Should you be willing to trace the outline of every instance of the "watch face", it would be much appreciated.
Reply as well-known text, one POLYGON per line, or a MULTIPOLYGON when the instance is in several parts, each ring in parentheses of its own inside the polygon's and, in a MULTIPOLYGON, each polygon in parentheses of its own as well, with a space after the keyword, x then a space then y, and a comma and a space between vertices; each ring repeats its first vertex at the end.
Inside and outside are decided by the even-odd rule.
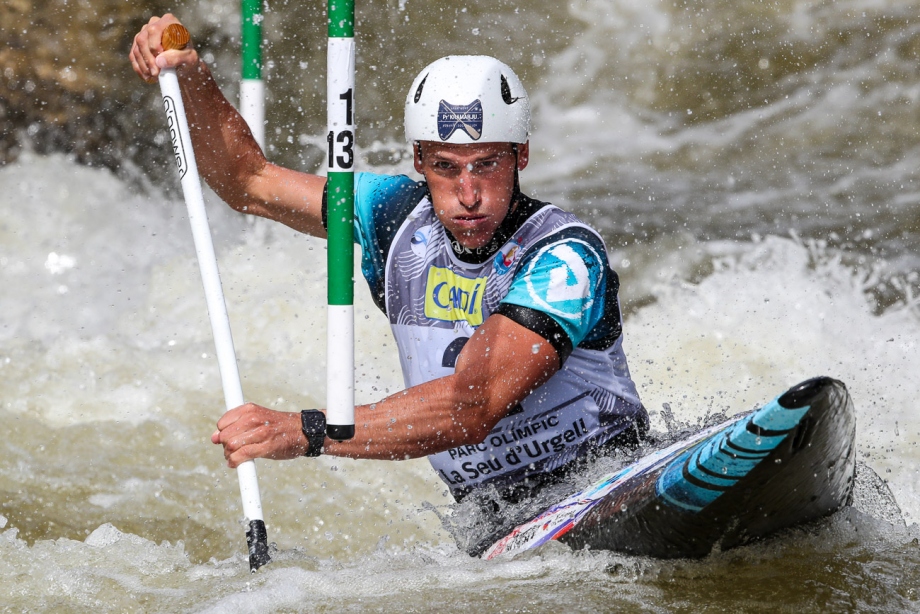
POLYGON ((324 433, 326 425, 325 415, 321 412, 316 410, 307 410, 302 413, 302 427, 306 433, 309 432, 314 435, 324 433))

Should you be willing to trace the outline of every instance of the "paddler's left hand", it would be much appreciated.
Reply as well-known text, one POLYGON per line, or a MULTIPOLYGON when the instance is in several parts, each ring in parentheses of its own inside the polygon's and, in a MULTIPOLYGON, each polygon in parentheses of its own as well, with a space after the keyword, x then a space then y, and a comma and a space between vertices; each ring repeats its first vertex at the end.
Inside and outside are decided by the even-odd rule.
POLYGON ((268 458, 278 460, 293 459, 304 455, 309 445, 303 433, 300 412, 283 412, 272 410, 252 403, 248 403, 225 413, 217 423, 217 430, 211 436, 212 443, 224 446, 224 455, 230 468, 234 468, 246 461, 258 458, 268 458))
POLYGON ((162 39, 164 30, 171 24, 181 24, 175 16, 168 13, 161 18, 153 16, 135 37, 129 55, 129 59, 135 72, 147 83, 156 83, 161 70, 165 68, 177 68, 181 66, 195 66, 198 62, 198 55, 194 48, 191 44, 183 50, 176 49, 164 50, 162 39))

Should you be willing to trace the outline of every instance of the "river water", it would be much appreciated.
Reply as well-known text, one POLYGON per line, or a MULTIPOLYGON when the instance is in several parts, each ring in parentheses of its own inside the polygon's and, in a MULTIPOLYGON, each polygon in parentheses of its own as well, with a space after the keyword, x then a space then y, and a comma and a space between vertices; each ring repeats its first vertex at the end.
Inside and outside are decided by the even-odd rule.
MULTIPOLYGON (((434 3, 394 0, 359 7, 357 104, 361 170, 411 172, 399 120, 405 90, 422 65, 448 52, 497 54, 518 69, 534 100, 533 161, 521 177, 525 191, 577 211, 602 231, 622 281, 627 356, 656 431, 665 434, 664 405, 683 427, 753 407, 803 379, 825 374, 845 381, 856 406, 858 459, 885 482, 866 487, 859 504, 815 525, 697 561, 662 561, 553 546, 489 563, 461 554, 439 517, 460 514, 425 460, 390 463, 322 458, 288 463, 257 462, 269 537, 277 546, 274 563, 249 575, 236 477, 208 439, 224 403, 187 219, 168 154, 156 89, 134 79, 124 58, 131 36, 160 2, 140 8, 112 0, 40 2, 17 0, 3 8, 5 51, 0 57, 0 160, 0 537, 0 611, 428 612, 619 611, 799 611, 908 612, 920 610, 920 427, 916 418, 920 339, 920 2, 906 0, 637 2, 632 0, 434 3), (79 38, 91 23, 103 24, 94 51, 79 38)), ((208 193, 208 205, 246 398, 286 411, 322 405, 325 397, 325 243, 258 221, 242 219, 208 193)), ((271 1, 265 13, 270 158, 304 170, 317 170, 324 142, 324 37, 321 7, 271 1)), ((402 388, 392 337, 363 285, 357 291, 357 400, 367 403, 402 388)), ((186 22, 232 100, 237 91, 238 19, 229 5, 185 0, 171 6, 186 22)))

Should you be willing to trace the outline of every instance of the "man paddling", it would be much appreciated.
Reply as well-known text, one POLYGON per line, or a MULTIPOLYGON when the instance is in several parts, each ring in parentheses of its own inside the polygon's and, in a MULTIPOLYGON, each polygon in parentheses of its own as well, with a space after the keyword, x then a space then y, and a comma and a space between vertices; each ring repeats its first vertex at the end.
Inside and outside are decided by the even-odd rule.
MULTIPOLYGON (((450 56, 427 66, 413 82, 406 100, 405 130, 414 153, 414 165, 425 181, 359 172, 355 180, 355 239, 362 249, 362 270, 378 307, 388 316, 398 348, 407 390, 355 410, 355 437, 345 442, 326 439, 323 411, 281 412, 250 403, 229 411, 219 420, 211 441, 222 446, 230 467, 255 458, 289 459, 324 454, 360 458, 395 460, 426 456, 457 500, 484 489, 506 501, 520 501, 561 480, 590 455, 608 453, 622 445, 637 445, 649 423, 627 368, 617 294, 619 285, 600 235, 573 215, 521 194, 518 177, 529 161, 530 110, 527 94, 514 72, 503 63, 485 56, 450 56)), ((325 179, 268 163, 240 115, 226 100, 194 48, 163 52, 161 33, 176 17, 153 18, 136 37, 129 56, 136 73, 151 83, 163 67, 177 68, 200 172, 212 189, 235 210, 272 219, 312 236, 325 237, 325 179)))

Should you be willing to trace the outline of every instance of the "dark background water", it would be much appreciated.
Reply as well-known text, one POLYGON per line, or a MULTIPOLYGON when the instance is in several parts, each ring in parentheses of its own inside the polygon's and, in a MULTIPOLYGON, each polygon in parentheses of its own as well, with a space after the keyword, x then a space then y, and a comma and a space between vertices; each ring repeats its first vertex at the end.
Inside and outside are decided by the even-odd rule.
MULTIPOLYGON (((684 230, 701 239, 747 239, 753 234, 795 232, 916 268, 919 226, 917 99, 920 94, 920 32, 917 3, 709 1, 637 5, 613 2, 530 3, 525 7, 507 0, 423 6, 404 0, 358 3, 358 139, 366 169, 405 160, 401 116, 405 89, 422 66, 447 53, 489 53, 517 68, 535 101, 535 170, 529 174, 530 190, 591 212, 613 241, 623 244, 684 230)), ((4 49, 0 57, 1 160, 12 161, 26 147, 39 152, 68 152, 79 161, 174 184, 162 152, 163 127, 151 118, 159 105, 157 88, 137 81, 124 57, 134 34, 149 16, 173 9, 190 25, 195 43, 214 66, 229 98, 237 101, 239 25, 236 7, 215 2, 13 1, 2 7, 4 49)), ((268 156, 282 164, 313 172, 321 163, 325 113, 325 5, 284 1, 265 3, 268 156)))
MULTIPOLYGON (((884 270, 883 280, 871 288, 879 310, 920 296, 920 198, 917 100, 920 96, 920 32, 917 2, 859 3, 727 1, 636 5, 614 1, 520 4, 507 1, 422 6, 402 0, 358 4, 357 113, 361 168, 409 171, 401 117, 405 90, 418 69, 447 53, 491 53, 514 66, 531 92, 535 108, 534 161, 523 182, 526 190, 588 216, 612 246, 626 249, 679 235, 703 241, 746 241, 758 236, 789 233, 843 250, 850 261, 884 270)), ((239 22, 236 6, 216 2, 14 1, 2 7, 4 49, 0 54, 0 161, 12 161, 25 149, 42 153, 65 152, 83 164, 106 167, 138 185, 156 184, 176 195, 177 183, 165 153, 166 134, 158 121, 159 91, 136 80, 125 58, 134 34, 149 17, 172 9, 191 27, 194 42, 213 67, 231 102, 238 100, 239 22)), ((325 122, 325 5, 284 1, 264 4, 267 153, 277 163, 312 172, 322 170, 325 122)), ((706 261, 698 264, 698 276, 711 269, 706 261)))

